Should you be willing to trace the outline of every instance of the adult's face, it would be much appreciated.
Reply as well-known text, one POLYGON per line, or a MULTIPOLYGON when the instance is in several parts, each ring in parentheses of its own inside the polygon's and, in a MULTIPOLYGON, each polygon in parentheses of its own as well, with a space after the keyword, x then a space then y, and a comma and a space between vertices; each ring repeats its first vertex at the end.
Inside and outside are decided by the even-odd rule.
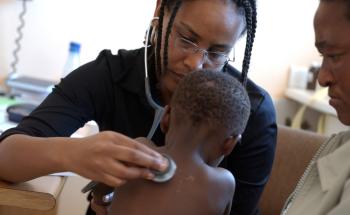
POLYGON ((350 21, 346 15, 348 9, 345 3, 341 1, 321 1, 321 2, 315 16, 314 23, 316 41, 315 43, 317 48, 323 57, 322 65, 318 76, 318 80, 321 86, 329 87, 330 105, 334 107, 336 110, 339 120, 346 125, 350 125, 350 21))
MULTIPOLYGON (((184 76, 192 71, 204 68, 209 68, 218 70, 222 69, 223 65, 216 65, 211 62, 204 55, 203 51, 199 51, 190 53, 183 50, 183 48, 187 44, 183 44, 184 40, 192 43, 204 50, 224 53, 228 55, 244 29, 244 18, 238 11, 235 4, 230 1, 227 2, 215 0, 194 0, 192 1, 183 1, 174 21, 172 31, 169 38, 168 55, 168 65, 161 78, 161 90, 166 104, 168 102, 178 83, 184 76)), ((171 15, 171 11, 165 10, 164 25, 166 27, 171 15)), ((163 45, 164 43, 165 33, 163 33, 163 45)))

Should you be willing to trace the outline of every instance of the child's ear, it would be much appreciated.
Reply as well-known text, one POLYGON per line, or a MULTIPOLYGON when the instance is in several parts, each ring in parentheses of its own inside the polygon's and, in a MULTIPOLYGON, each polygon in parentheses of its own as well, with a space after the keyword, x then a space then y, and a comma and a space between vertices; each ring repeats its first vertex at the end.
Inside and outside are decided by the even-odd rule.
POLYGON ((231 136, 225 140, 225 141, 223 145, 223 152, 224 156, 226 156, 230 154, 236 145, 241 139, 241 135, 240 134, 236 136, 235 137, 231 136))
POLYGON ((167 133, 168 129, 169 129, 170 119, 170 115, 171 109, 169 105, 166 105, 164 108, 164 113, 160 123, 160 127, 163 133, 167 133))

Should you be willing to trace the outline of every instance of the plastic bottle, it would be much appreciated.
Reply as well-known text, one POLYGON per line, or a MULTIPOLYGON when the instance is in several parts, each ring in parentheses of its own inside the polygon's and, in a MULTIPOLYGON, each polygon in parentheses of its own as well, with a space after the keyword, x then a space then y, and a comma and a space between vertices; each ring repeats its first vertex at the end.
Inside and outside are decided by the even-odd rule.
POLYGON ((80 51, 81 45, 78 43, 74 42, 70 42, 69 47, 69 53, 65 64, 63 70, 62 74, 62 78, 66 76, 72 71, 78 67, 80 66, 80 51))

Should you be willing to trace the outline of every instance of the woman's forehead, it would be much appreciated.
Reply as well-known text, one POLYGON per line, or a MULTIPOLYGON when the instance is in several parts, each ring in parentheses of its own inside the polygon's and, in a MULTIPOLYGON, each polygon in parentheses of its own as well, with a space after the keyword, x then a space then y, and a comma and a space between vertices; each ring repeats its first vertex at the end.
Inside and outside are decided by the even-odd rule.
POLYGON ((208 38, 212 36, 219 37, 223 40, 232 40, 236 41, 237 37, 239 37, 245 26, 244 18, 237 8, 235 4, 233 3, 228 4, 221 0, 196 0, 194 1, 184 1, 181 6, 175 19, 175 23, 184 23, 188 26, 199 35, 203 35, 203 37, 208 38))

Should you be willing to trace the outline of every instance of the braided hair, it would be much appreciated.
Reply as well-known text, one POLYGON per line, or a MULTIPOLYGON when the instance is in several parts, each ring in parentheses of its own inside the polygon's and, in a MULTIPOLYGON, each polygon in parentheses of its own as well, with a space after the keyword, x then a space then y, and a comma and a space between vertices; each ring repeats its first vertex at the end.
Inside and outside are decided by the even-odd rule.
MULTIPOLYGON (((156 55, 156 66, 157 76, 159 76, 161 72, 161 68, 166 68, 168 64, 168 42, 174 20, 182 2, 187 0, 162 0, 160 7, 159 22, 157 36, 158 40, 157 41, 155 53, 156 55), (164 18, 165 9, 171 11, 171 16, 169 22, 167 26, 165 40, 163 57, 163 61, 161 61, 161 55, 160 51, 162 46, 163 18, 164 18)), ((245 87, 246 86, 248 73, 253 45, 255 37, 256 29, 257 25, 257 21, 256 0, 229 0, 234 2, 237 5, 238 9, 243 9, 244 13, 243 14, 246 21, 246 25, 243 33, 247 33, 246 42, 245 52, 242 66, 241 77, 241 81, 245 87)), ((225 69, 227 65, 225 65, 224 68, 225 69)))

